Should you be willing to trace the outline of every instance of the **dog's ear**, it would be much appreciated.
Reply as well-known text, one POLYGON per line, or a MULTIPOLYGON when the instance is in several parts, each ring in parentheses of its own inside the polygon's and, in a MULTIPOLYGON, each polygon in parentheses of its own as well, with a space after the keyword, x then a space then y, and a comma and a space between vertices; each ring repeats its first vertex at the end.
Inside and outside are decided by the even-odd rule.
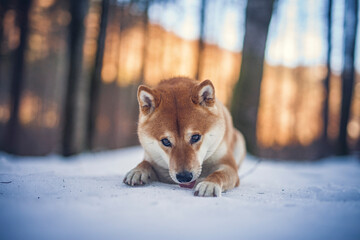
POLYGON ((195 86, 192 90, 192 101, 196 104, 200 104, 201 106, 212 107, 215 103, 215 90, 213 85, 211 81, 209 80, 205 80, 195 86))
POLYGON ((137 96, 140 110, 142 113, 146 115, 151 113, 159 106, 161 97, 160 93, 159 93, 155 90, 148 87, 144 85, 140 85, 138 88, 137 96))

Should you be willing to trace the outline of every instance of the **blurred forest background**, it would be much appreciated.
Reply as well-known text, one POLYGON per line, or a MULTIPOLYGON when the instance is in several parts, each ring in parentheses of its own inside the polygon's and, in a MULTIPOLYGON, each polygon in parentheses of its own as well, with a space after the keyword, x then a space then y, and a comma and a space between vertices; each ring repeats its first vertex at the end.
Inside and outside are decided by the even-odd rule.
POLYGON ((62 154, 66 156, 90 150, 96 151, 123 147, 138 144, 136 129, 138 110, 136 96, 137 85, 142 84, 154 85, 162 79, 182 75, 202 80, 209 79, 214 83, 217 97, 231 109, 235 124, 245 135, 249 151, 258 156, 283 159, 314 159, 335 154, 351 154, 360 152, 360 75, 359 4, 358 0, 142 0, 0 0, 0 150, 21 155, 42 155, 52 153, 62 154))

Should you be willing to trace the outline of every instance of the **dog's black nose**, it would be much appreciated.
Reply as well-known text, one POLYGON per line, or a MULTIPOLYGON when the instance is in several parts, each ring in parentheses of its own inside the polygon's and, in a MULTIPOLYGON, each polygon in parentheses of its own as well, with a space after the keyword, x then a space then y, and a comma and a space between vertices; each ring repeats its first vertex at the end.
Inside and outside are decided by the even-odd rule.
POLYGON ((186 182, 190 182, 192 180, 193 176, 193 174, 192 173, 187 171, 182 171, 184 172, 181 172, 177 174, 176 173, 176 178, 179 182, 183 183, 186 182))

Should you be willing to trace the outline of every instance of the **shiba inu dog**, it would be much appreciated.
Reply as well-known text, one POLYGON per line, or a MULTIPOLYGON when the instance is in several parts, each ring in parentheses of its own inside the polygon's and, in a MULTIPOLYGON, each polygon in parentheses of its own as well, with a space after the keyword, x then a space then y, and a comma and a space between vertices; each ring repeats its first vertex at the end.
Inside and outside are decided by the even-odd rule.
POLYGON ((238 170, 246 154, 245 142, 242 134, 233 127, 231 115, 224 105, 216 99, 214 87, 210 80, 200 82, 187 78, 179 77, 161 81, 155 89, 143 85, 139 86, 137 96, 140 110, 138 128, 138 137, 145 151, 144 160, 137 166, 125 175, 124 182, 131 186, 143 185, 153 181, 178 184, 182 187, 193 188, 196 182, 194 196, 221 196, 221 192, 237 187, 239 183, 238 170))

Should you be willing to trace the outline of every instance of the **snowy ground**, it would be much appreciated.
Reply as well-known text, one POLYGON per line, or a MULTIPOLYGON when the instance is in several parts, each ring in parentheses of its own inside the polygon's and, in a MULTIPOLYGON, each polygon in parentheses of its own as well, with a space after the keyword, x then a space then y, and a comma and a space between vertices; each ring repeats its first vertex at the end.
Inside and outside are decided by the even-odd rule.
POLYGON ((328 239, 360 239, 360 163, 355 157, 326 159, 312 163, 262 161, 251 174, 249 173, 258 160, 248 157, 239 174, 242 178, 240 187, 226 193, 220 198, 204 198, 194 197, 192 190, 180 188, 176 185, 154 183, 148 186, 132 188, 124 185, 122 179, 126 172, 140 161, 143 153, 140 147, 94 154, 85 154, 65 160, 57 156, 43 158, 15 157, 0 153, 0 239, 163 239, 328 239))

